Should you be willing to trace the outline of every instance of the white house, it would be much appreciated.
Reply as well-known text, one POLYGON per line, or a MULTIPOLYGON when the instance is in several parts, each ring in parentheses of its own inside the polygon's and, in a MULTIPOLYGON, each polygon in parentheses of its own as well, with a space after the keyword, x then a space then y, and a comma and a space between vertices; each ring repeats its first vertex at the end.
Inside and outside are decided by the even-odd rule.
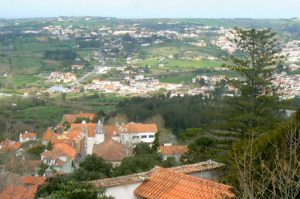
POLYGON ((126 145, 130 148, 137 144, 142 142, 145 143, 151 144, 153 143, 155 139, 155 135, 157 132, 158 131, 157 126, 156 124, 150 124, 134 123, 132 122, 121 126, 119 126, 120 130, 120 142, 126 145))
MULTIPOLYGON (((119 177, 112 178, 108 178, 97 180, 90 182, 97 187, 106 188, 106 195, 114 197, 116 199, 136 199, 140 198, 134 193, 141 185, 152 179, 151 178, 152 174, 159 170, 159 167, 156 167, 150 171, 146 172, 133 174, 119 177)), ((211 180, 216 180, 216 178, 210 178, 213 176, 208 173, 214 172, 224 165, 210 160, 208 161, 192 164, 169 168, 170 171, 185 174, 189 176, 193 176, 201 178, 205 178, 211 180)), ((213 182, 216 184, 221 185, 215 182, 213 182)), ((178 186, 182 186, 179 183, 178 186)), ((167 181, 164 179, 165 182, 169 182, 167 181)), ((208 181, 203 180, 206 182, 208 181)))
POLYGON ((176 159, 174 160, 179 161, 182 154, 183 154, 188 151, 188 149, 187 145, 176 145, 168 144, 164 144, 164 146, 160 146, 158 152, 162 154, 163 161, 170 157, 176 159))
POLYGON ((22 134, 23 133, 20 133, 19 140, 21 143, 25 142, 32 141, 36 140, 37 134, 32 132, 27 132, 26 130, 26 132, 22 134))
POLYGON ((56 144, 52 150, 51 151, 45 150, 41 155, 41 160, 52 169, 58 172, 68 173, 72 173, 74 171, 73 162, 74 161, 76 152, 75 149, 68 145, 64 143, 59 143, 61 144, 56 144))

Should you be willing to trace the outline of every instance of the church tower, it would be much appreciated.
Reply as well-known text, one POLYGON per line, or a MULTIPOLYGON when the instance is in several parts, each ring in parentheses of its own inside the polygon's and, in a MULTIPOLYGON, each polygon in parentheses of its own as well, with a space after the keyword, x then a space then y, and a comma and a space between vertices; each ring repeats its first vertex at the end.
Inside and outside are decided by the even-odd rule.
POLYGON ((96 125, 95 140, 95 144, 99 144, 104 142, 105 136, 102 122, 100 121, 102 120, 98 120, 97 127, 96 125))

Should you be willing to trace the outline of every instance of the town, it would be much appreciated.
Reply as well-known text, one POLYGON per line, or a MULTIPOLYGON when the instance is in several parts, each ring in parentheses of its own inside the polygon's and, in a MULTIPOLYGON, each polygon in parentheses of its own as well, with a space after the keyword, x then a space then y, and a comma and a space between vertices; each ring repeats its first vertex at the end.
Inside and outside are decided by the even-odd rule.
MULTIPOLYGON (((38 137, 36 132, 28 132, 20 133, 19 140, 5 140, 0 142, 0 154, 8 154, 7 165, 1 165, 1 173, 5 175, 5 179, 1 178, 1 186, 4 188, 0 196, 6 198, 16 198, 20 196, 26 196, 26 198, 34 198, 39 185, 44 184, 46 179, 55 175, 70 174, 79 168, 80 162, 83 162, 87 156, 92 155, 103 158, 106 162, 111 163, 113 167, 119 166, 122 160, 126 157, 134 156, 134 150, 137 145, 142 143, 151 146, 157 138, 158 128, 155 123, 144 124, 131 122, 126 124, 105 125, 99 119, 97 123, 91 122, 95 120, 96 115, 92 113, 80 113, 76 114, 67 114, 63 115, 62 121, 54 127, 49 127, 42 137, 38 137), (32 160, 26 153, 40 147, 46 149, 40 154, 35 154, 40 156, 40 160, 32 160), (12 171, 14 168, 18 170, 19 175, 8 172, 6 170, 12 171), (5 180, 13 177, 16 181, 5 180)), ((156 194, 160 195, 165 193, 158 188, 162 186, 167 178, 171 181, 175 181, 179 179, 190 183, 194 182, 197 187, 203 189, 203 194, 210 193, 217 197, 224 194, 231 198, 235 195, 230 191, 230 186, 225 185, 212 181, 218 179, 218 169, 224 165, 222 164, 210 160, 198 163, 174 167, 167 169, 159 167, 155 167, 152 171, 139 173, 113 178, 91 181, 95 186, 107 189, 107 194, 116 198, 135 198, 135 196, 146 196, 150 193, 144 190, 148 187, 154 190, 151 194, 156 194), (154 185, 147 185, 150 183, 154 183, 154 185), (150 177, 151 181, 147 181, 150 177), (161 175, 165 176, 163 179, 161 175)), ((165 143, 164 145, 157 148, 157 153, 162 154, 162 160, 166 160, 173 157, 175 161, 179 162, 181 155, 187 152, 188 148, 186 145, 173 145, 173 143, 165 143)), ((178 194, 186 194, 186 187, 178 187, 178 194)), ((191 195, 194 190, 190 190, 191 195)))
POLYGON ((65 16, 46 18, 26 18, 0 19, 0 199, 31 199, 35 198, 82 199, 200 198, 299 198, 300 188, 298 181, 300 172, 299 158, 300 86, 300 18, 280 19, 250 19, 246 18, 222 19, 149 18, 133 19, 84 16, 73 17, 65 16))

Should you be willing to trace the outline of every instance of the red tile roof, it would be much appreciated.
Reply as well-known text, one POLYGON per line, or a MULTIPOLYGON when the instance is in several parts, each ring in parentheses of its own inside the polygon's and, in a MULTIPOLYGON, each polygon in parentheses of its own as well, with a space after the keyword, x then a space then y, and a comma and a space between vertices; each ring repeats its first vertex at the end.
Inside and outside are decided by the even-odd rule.
POLYGON ((105 135, 105 139, 111 139, 111 137, 118 136, 119 136, 119 128, 115 125, 106 125, 102 128, 104 128, 105 135))
POLYGON ((157 125, 155 124, 150 124, 134 123, 129 123, 122 126, 122 127, 127 130, 125 131, 128 133, 134 133, 151 132, 155 132, 159 131, 157 129, 157 125))
POLYGON ((53 137, 54 133, 51 128, 48 128, 44 135, 43 136, 43 140, 47 141, 51 141, 52 137, 53 137))
POLYGON ((107 178, 99 180, 91 181, 91 183, 95 185, 97 187, 102 187, 107 188, 121 185, 132 184, 140 182, 142 182, 147 179, 149 178, 149 176, 150 172, 148 170, 147 172, 132 174, 129 175, 112 178, 107 178))
POLYGON ((72 123, 77 119, 75 118, 90 118, 88 119, 93 120, 95 118, 95 114, 93 113, 80 113, 78 114, 65 114, 63 117, 63 121, 65 121, 71 124, 72 123))
POLYGON ((126 146, 118 142, 111 139, 107 140, 104 141, 104 142, 100 144, 94 145, 93 152, 95 154, 98 156, 99 156, 108 161, 113 162, 120 162, 125 156, 126 158, 126 146))
POLYGON ((164 155, 178 155, 176 154, 180 155, 188 151, 188 147, 185 145, 173 145, 171 146, 160 146, 159 149, 160 153, 164 155))
POLYGON ((76 153, 75 149, 67 144, 63 143, 58 143, 60 144, 55 144, 54 147, 54 149, 60 149, 68 155, 69 155, 69 158, 70 156, 72 160, 74 160, 76 155, 76 153))
POLYGON ((97 124, 95 123, 86 123, 88 124, 82 123, 72 123, 71 126, 71 130, 80 130, 85 133, 86 129, 87 130, 88 136, 91 137, 95 137, 95 132, 97 124))
POLYGON ((37 136, 37 134, 33 132, 26 132, 20 135, 22 138, 32 138, 37 136))
POLYGON ((11 186, 7 186, 0 194, 0 198, 7 199, 33 199, 35 198, 35 194, 37 190, 38 186, 26 187, 20 185, 15 186, 9 185, 11 186))
POLYGON ((47 178, 46 177, 38 176, 23 176, 21 180, 23 184, 30 185, 40 185, 44 184, 47 178))
POLYGON ((207 160, 209 161, 205 161, 197 163, 184 165, 170 168, 171 169, 177 172, 188 174, 189 173, 199 172, 209 170, 216 169, 224 166, 224 164, 212 161, 213 160, 207 160))
POLYGON ((3 140, 5 141, 1 141, 0 144, 0 152, 14 151, 18 149, 22 146, 22 143, 21 142, 17 142, 10 140, 3 140))
POLYGON ((66 136, 71 140, 75 140, 73 141, 77 140, 81 140, 85 135, 84 131, 79 129, 74 129, 70 130, 67 134, 66 132, 66 136))
POLYGON ((231 187, 227 185, 216 182, 209 180, 196 177, 176 172, 172 170, 163 168, 156 168, 152 173, 149 179, 142 183, 134 192, 138 196, 143 198, 152 199, 201 199, 214 199, 221 198, 226 196, 232 198, 234 197, 234 194, 230 191, 231 187))
POLYGON ((97 124, 95 123, 89 123, 87 124, 88 132, 88 136, 91 137, 95 137, 95 132, 97 124))

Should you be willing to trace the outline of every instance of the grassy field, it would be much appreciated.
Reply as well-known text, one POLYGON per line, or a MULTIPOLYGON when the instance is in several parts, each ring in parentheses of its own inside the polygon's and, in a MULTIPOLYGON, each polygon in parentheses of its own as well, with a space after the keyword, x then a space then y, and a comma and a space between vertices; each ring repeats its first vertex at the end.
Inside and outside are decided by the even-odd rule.
POLYGON ((158 59, 152 58, 151 59, 147 59, 140 61, 142 62, 137 63, 137 65, 142 66, 147 65, 153 67, 158 67, 160 63, 164 65, 164 67, 173 68, 193 68, 197 69, 202 68, 213 68, 220 67, 222 63, 223 62, 212 60, 199 60, 181 59, 167 59, 160 62, 158 59))
POLYGON ((185 83, 193 81, 191 80, 197 75, 194 73, 184 73, 182 74, 166 76, 162 76, 159 78, 160 82, 167 83, 185 83))
POLYGON ((12 71, 14 74, 18 74, 22 75, 24 74, 28 75, 31 74, 35 74, 40 70, 41 66, 41 59, 35 56, 15 56, 17 57, 12 57, 12 71))
POLYGON ((10 64, 9 64, 7 59, 4 57, 0 56, 0 75, 1 73, 5 73, 9 72, 10 68, 10 64))
POLYGON ((23 87, 34 86, 38 86, 42 79, 40 77, 32 75, 17 75, 13 77, 14 86, 18 88, 23 87))

